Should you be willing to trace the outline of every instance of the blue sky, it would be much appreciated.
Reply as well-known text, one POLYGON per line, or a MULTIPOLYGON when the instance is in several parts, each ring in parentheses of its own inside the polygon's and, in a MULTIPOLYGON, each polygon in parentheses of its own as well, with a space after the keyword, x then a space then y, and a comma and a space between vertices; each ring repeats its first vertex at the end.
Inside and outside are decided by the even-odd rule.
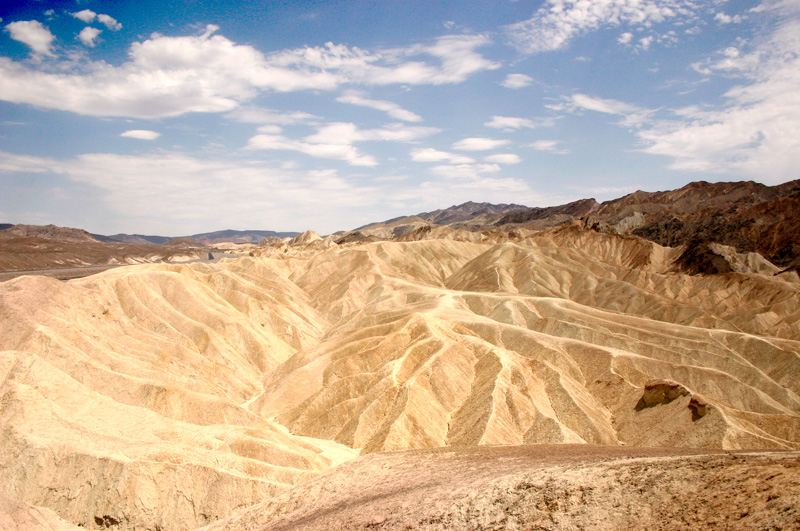
POLYGON ((751 180, 774 185, 800 176, 800 0, 727 0, 368 1, 63 1, 3 2, 0 16, 0 222, 73 226, 104 234, 131 232, 175 236, 222 229, 313 230, 326 234, 397 216, 448 207, 468 200, 548 206, 584 198, 611 199, 639 189, 651 191, 677 188, 695 180, 751 180))

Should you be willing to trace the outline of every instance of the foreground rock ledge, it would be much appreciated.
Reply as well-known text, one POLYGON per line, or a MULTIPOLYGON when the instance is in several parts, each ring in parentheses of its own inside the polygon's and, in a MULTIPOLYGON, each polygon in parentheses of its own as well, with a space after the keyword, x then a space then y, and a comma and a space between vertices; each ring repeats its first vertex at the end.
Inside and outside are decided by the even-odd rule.
POLYGON ((800 452, 697 451, 656 448, 632 448, 585 445, 543 445, 421 450, 369 455, 342 465, 280 497, 208 526, 203 530, 294 530, 416 529, 439 530, 549 529, 554 530, 582 529, 603 530, 636 529, 666 530, 713 529, 800 529, 800 452))

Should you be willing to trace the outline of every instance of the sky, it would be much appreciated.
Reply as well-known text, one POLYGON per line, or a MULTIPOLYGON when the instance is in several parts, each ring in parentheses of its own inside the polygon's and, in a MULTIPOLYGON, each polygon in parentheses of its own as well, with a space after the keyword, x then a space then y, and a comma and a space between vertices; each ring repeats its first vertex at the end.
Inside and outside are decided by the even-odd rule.
POLYGON ((444 208, 468 201, 551 206, 591 197, 603 202, 639 190, 672 190, 693 181, 754 181, 772 185, 800 178, 800 0, 468 0, 458 1, 348 0, 220 2, 216 0, 5 0, 0 7, 0 222, 78 227, 100 234, 132 233, 177 236, 224 229, 334 232, 396 217, 444 208))

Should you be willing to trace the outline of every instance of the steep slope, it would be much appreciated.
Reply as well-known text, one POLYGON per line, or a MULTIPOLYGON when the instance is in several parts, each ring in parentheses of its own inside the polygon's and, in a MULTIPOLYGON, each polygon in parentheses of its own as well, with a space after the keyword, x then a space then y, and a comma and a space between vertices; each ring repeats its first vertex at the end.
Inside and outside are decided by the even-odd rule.
POLYGON ((2 489, 7 497, 50 508, 72 523, 92 528, 110 522, 122 529, 191 529, 298 484, 353 454, 324 441, 318 444, 292 436, 275 423, 251 414, 242 406, 259 391, 258 382, 262 375, 319 336, 319 319, 301 291, 278 276, 250 263, 219 268, 154 266, 118 270, 66 284, 39 277, 23 277, 0 285, 0 351, 0 394, 3 405, 0 465, 4 471, 2 489))
POLYGON ((262 256, 210 264, 133 266, 66 283, 28 276, 0 284, 0 468, 0 493, 17 503, 50 508, 68 522, 90 528, 190 529, 283 493, 356 454, 429 447, 561 443, 727 449, 754 448, 800 449, 800 279, 795 272, 774 276, 766 263, 725 250, 742 271, 698 277, 675 270, 681 252, 634 236, 599 233, 578 222, 535 234, 523 231, 467 233, 449 228, 428 230, 394 241, 338 244, 309 231, 278 247, 261 247, 262 256))

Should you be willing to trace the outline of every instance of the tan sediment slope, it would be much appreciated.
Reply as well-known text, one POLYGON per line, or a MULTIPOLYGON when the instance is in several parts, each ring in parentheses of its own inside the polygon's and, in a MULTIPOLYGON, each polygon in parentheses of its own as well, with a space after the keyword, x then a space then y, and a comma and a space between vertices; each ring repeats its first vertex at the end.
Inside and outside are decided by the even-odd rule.
POLYGON ((569 226, 531 236, 520 233, 460 242, 441 232, 436 238, 339 246, 327 239, 300 237, 290 246, 264 250, 265 256, 207 265, 144 265, 119 269, 68 283, 28 276, 0 284, 0 468, 0 493, 18 502, 50 508, 67 521, 90 528, 145 529, 192 529, 284 492, 359 453, 427 447, 559 443, 706 448, 800 448, 800 288, 796 274, 775 276, 747 272, 694 277, 673 271, 679 252, 638 238, 603 234, 569 226))
POLYGON ((625 529, 698 530, 800 530, 800 453, 767 452, 701 453, 662 449, 603 447, 587 445, 545 445, 436 449, 374 454, 346 463, 276 499, 267 501, 209 526, 202 531, 323 531, 369 529, 392 530, 519 530, 523 529, 616 531, 625 529))

